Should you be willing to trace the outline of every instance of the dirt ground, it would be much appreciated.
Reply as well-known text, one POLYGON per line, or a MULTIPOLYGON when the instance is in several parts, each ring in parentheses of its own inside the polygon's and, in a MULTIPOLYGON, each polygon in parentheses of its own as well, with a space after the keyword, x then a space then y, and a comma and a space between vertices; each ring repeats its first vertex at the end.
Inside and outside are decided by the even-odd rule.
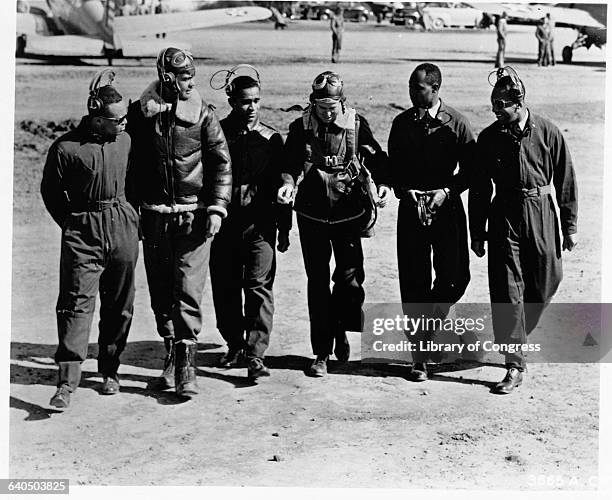
MULTIPOLYGON (((72 406, 62 413, 48 406, 57 375, 53 359, 56 340, 54 309, 58 283, 59 231, 44 210, 38 191, 44 156, 52 138, 49 122, 76 119, 83 114, 88 81, 102 61, 53 65, 19 61, 16 68, 16 86, 10 414, 10 477, 70 478, 72 485, 183 485, 429 488, 452 489, 592 489, 597 486, 598 462, 600 371, 599 365, 531 363, 525 384, 509 397, 490 394, 490 383, 503 377, 501 356, 496 365, 435 365, 432 379, 422 384, 408 382, 404 365, 367 365, 360 362, 360 336, 351 333, 352 358, 347 365, 332 362, 328 378, 310 379, 303 372, 310 359, 305 277, 296 229, 292 230, 290 251, 278 257, 275 326, 267 359, 273 377, 257 385, 248 383, 244 369, 223 370, 212 367, 225 348, 215 326, 209 283, 204 300, 205 324, 200 336, 198 378, 201 394, 185 403, 171 393, 148 391, 147 384, 162 369, 163 347, 155 332, 142 261, 138 265, 135 318, 120 372, 123 392, 110 398, 97 393, 95 325, 80 389, 74 394, 72 406)), ((531 29, 510 28, 507 58, 525 81, 529 106, 559 125, 570 145, 579 183, 579 247, 564 257, 565 279, 555 299, 559 302, 599 302, 601 285, 605 52, 595 48, 576 52, 574 66, 535 67, 536 41, 531 29)), ((488 103, 495 38, 494 32, 416 33, 397 27, 351 26, 347 30, 342 62, 334 67, 344 78, 350 102, 366 115, 384 148, 397 105, 408 106, 406 80, 418 61, 439 63, 443 73, 442 99, 467 115, 477 133, 493 120, 488 103)), ((263 83, 263 120, 286 134, 289 122, 298 115, 278 110, 296 103, 305 103, 313 76, 328 68, 329 34, 324 23, 294 23, 282 33, 262 24, 185 33, 196 55, 200 89, 222 117, 229 111, 223 93, 210 90, 207 81, 213 71, 246 61, 259 67, 263 83)), ((399 302, 395 246, 395 199, 381 214, 375 238, 365 241, 367 302, 399 302)), ((153 60, 117 62, 119 90, 133 100, 154 76, 153 60)), ((487 302, 486 262, 471 255, 472 279, 463 302, 487 302)), ((570 30, 557 30, 557 51, 575 36, 570 30)), ((555 332, 536 331, 533 336, 551 335, 555 332)))

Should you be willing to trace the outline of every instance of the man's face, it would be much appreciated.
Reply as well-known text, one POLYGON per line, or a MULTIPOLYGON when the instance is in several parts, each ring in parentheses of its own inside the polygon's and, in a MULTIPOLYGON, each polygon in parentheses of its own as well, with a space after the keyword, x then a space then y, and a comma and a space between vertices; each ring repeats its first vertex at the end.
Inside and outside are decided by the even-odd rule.
POLYGON ((182 73, 175 77, 178 90, 178 96, 179 100, 186 100, 190 97, 195 86, 195 76, 188 73, 182 73))
POLYGON ((229 102, 234 112, 246 123, 250 124, 254 123, 257 119, 260 106, 260 90, 257 86, 240 90, 237 94, 229 99, 229 102))
POLYGON ((329 124, 334 122, 338 115, 341 114, 342 108, 341 102, 338 100, 333 102, 319 102, 315 101, 314 107, 316 116, 318 120, 325 124, 329 124))
POLYGON ((421 108, 428 108, 432 107, 438 94, 438 84, 428 84, 425 71, 420 70, 412 73, 409 82, 409 92, 411 100, 414 106, 421 108))
POLYGON ((497 121, 504 125, 508 125, 520 120, 520 112, 521 106, 511 100, 508 92, 504 89, 494 89, 491 96, 492 112, 495 114, 497 121))
POLYGON ((112 137, 117 136, 122 133, 125 129, 127 121, 127 107, 124 101, 119 101, 121 102, 113 103, 105 107, 105 111, 102 116, 98 116, 99 130, 100 135, 107 137, 112 137))

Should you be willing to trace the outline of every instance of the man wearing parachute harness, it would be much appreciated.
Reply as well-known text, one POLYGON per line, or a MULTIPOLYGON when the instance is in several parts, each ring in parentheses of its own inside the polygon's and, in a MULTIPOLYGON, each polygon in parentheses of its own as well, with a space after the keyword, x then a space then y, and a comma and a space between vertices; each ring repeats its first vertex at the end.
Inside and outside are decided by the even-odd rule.
POLYGON ((360 238, 372 227, 371 216, 375 204, 383 208, 391 191, 387 186, 387 156, 374 137, 366 119, 352 108, 346 107, 342 80, 338 74, 327 71, 314 78, 309 104, 302 116, 291 123, 285 147, 286 152, 284 182, 278 193, 278 202, 290 204, 296 190, 296 183, 301 176, 294 208, 296 212, 302 250, 308 282, 308 302, 310 322, 311 344, 316 359, 308 371, 310 376, 321 377, 327 373, 327 362, 332 350, 339 361, 347 361, 350 354, 346 331, 361 331, 363 318, 362 307, 365 296, 363 285, 364 280, 363 253, 360 238), (333 252, 336 265, 332 278, 334 284, 331 291, 329 261, 333 252), (363 158, 364 164, 358 160, 358 156, 363 158))

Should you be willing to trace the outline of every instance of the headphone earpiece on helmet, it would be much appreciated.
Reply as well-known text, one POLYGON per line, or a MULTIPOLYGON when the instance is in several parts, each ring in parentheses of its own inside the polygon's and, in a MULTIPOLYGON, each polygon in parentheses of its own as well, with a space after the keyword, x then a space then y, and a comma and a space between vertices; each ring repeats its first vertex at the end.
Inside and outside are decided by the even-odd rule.
POLYGON ((95 114, 100 112, 104 107, 104 103, 99 97, 99 89, 104 86, 110 85, 114 82, 116 74, 111 68, 105 68, 96 74, 91 81, 89 87, 89 95, 87 101, 87 107, 89 114, 95 114), (102 84, 103 78, 107 77, 107 81, 102 84))
POLYGON ((231 98, 234 92, 235 92, 234 77, 237 76, 237 71, 242 68, 250 69, 254 72, 258 86, 261 88, 261 79, 258 70, 254 66, 247 64, 239 64, 228 70, 219 70, 212 75, 209 83, 212 89, 217 90, 224 89, 227 96, 231 98), (224 73, 225 73, 225 82, 221 85, 217 84, 213 86, 213 82, 217 76, 224 73))
POLYGON ((517 72, 511 66, 506 66, 497 69, 489 74, 489 82, 493 87, 496 83, 491 82, 491 76, 496 75, 496 82, 505 77, 509 78, 511 85, 508 89, 508 94, 512 101, 518 102, 524 100, 526 92, 525 87, 517 72))

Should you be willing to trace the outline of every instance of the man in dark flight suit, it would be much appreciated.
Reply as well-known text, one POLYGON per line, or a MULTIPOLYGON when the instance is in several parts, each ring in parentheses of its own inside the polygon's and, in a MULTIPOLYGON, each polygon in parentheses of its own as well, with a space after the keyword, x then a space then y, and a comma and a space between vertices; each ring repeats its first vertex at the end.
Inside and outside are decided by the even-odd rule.
MULTIPOLYGON (((492 110, 498 119, 482 131, 478 138, 479 168, 470 189, 469 206, 471 248, 479 258, 485 255, 485 240, 489 246, 488 265, 489 283, 495 341, 501 344, 525 344, 529 333, 535 328, 546 305, 550 302, 562 279, 561 249, 571 251, 577 243, 577 185, 569 149, 559 129, 549 121, 533 113, 525 104, 525 91, 523 83, 513 71, 506 74, 500 73, 491 95, 492 110), (550 185, 554 184, 564 242, 559 240, 559 226, 550 185), (495 185, 496 196, 491 203, 493 181, 495 185)), ((493 389, 495 393, 508 394, 521 384, 526 366, 524 352, 505 354, 507 374, 493 389)))

